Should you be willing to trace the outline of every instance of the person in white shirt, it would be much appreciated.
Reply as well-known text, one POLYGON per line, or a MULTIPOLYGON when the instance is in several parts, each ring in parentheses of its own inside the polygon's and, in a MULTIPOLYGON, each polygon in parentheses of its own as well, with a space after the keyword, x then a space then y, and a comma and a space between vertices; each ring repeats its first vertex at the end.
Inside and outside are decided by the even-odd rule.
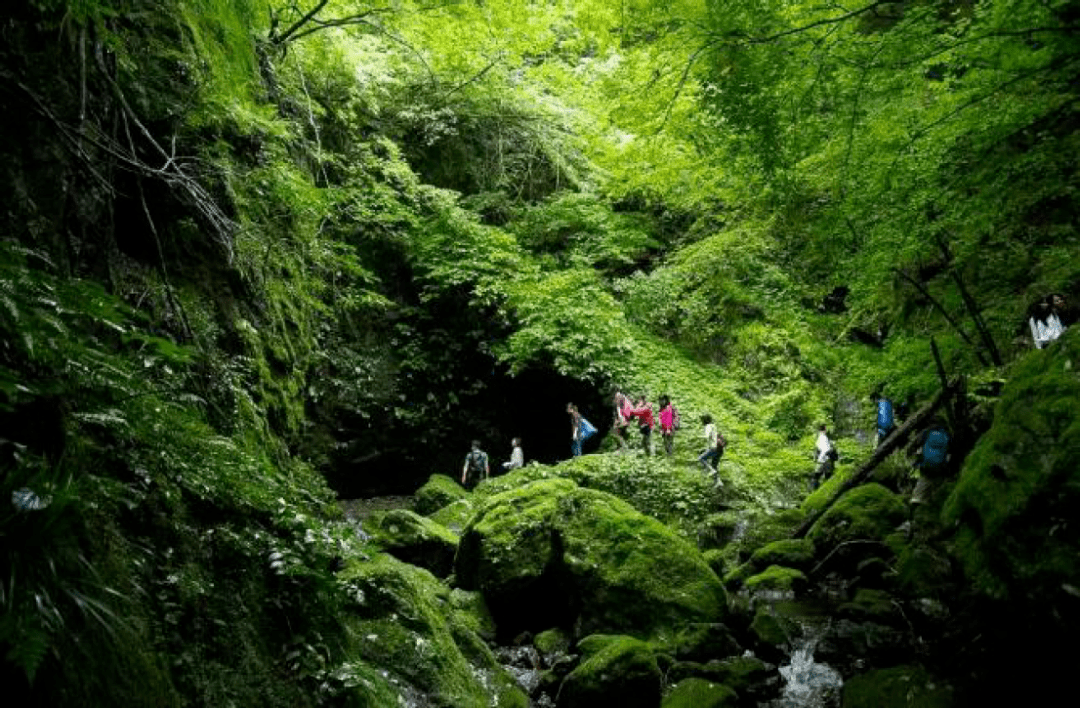
POLYGON ((512 439, 512 450, 511 459, 508 461, 503 463, 504 470, 508 471, 523 467, 524 461, 523 451, 521 445, 521 439, 517 437, 512 439))
POLYGON ((715 481, 715 486, 722 486, 718 473, 718 463, 723 454, 726 442, 721 435, 709 414, 705 414, 700 418, 704 426, 704 436, 708 447, 698 458, 699 463, 703 466, 703 471, 712 476, 715 481))
POLYGON ((1054 340, 1060 337, 1066 329, 1061 320, 1060 314, 1064 307, 1064 297, 1055 294, 1039 301, 1031 308, 1029 323, 1036 348, 1041 349, 1054 340))
POLYGON ((816 490, 821 483, 832 475, 835 464, 835 456, 833 444, 828 435, 827 426, 822 424, 819 429, 819 433, 816 442, 816 450, 815 461, 818 465, 811 480, 811 491, 816 490))

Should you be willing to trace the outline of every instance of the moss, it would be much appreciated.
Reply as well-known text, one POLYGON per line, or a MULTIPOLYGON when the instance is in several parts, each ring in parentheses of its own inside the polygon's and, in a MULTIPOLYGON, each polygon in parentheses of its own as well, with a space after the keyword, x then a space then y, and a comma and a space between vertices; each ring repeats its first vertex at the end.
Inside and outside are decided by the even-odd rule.
POLYGON ((487 499, 464 533, 456 563, 457 581, 464 587, 482 590, 503 632, 573 625, 578 637, 599 631, 629 632, 644 637, 662 634, 683 623, 722 620, 726 607, 726 596, 718 580, 695 549, 662 524, 637 512, 628 504, 604 492, 579 488, 567 479, 541 480, 487 499))
POLYGON ((729 687, 699 678, 688 678, 680 681, 664 698, 660 708, 735 708, 738 704, 736 691, 729 687))
POLYGON ((475 504, 471 498, 463 498, 451 503, 428 516, 431 520, 447 528, 453 533, 460 534, 470 520, 475 509, 475 504))
POLYGON ((843 542, 857 540, 884 540, 905 517, 905 507, 899 497, 880 485, 871 483, 859 486, 847 492, 823 515, 814 523, 807 535, 821 554, 827 553, 843 542))
POLYGON ((537 634, 534 639, 534 646, 544 655, 560 654, 565 653, 569 650, 571 642, 569 637, 563 630, 555 628, 543 631, 537 634))
POLYGON ((465 621, 461 622, 449 608, 454 602, 445 588, 427 571, 401 562, 381 553, 370 561, 350 565, 339 577, 358 601, 353 615, 344 618, 352 637, 352 651, 365 663, 390 671, 397 680, 445 705, 484 707, 492 700, 485 685, 497 687, 501 693, 499 704, 526 705, 527 701, 465 621))
POLYGON ((739 522, 739 515, 737 511, 730 510, 709 515, 702 523, 699 537, 704 548, 721 548, 726 545, 732 540, 739 522))
POLYGON ((934 679, 920 666, 900 666, 870 672, 852 677, 845 684, 842 691, 842 708, 949 708, 954 705, 952 690, 934 679))
POLYGON ((408 510, 396 509, 388 511, 372 513, 365 521, 365 528, 370 535, 373 543, 401 560, 424 568, 441 577, 448 575, 451 571, 458 541, 458 536, 436 522, 408 510))
POLYGON ((724 552, 718 549, 708 549, 703 552, 702 556, 705 561, 718 577, 724 578, 724 573, 726 558, 724 552))
POLYGON ((805 514, 802 509, 786 509, 776 512, 770 510, 762 511, 748 518, 744 536, 732 544, 737 546, 740 561, 745 561, 758 549, 771 542, 788 539, 804 518, 805 514))
POLYGON ((776 647, 783 645, 789 642, 793 635, 794 625, 784 618, 776 615, 767 608, 759 608, 755 615, 750 627, 751 632, 758 642, 769 646, 776 647))
POLYGON ((843 616, 849 617, 857 621, 871 621, 879 623, 888 624, 898 618, 898 609, 891 595, 881 590, 862 588, 857 591, 855 596, 851 601, 840 605, 837 611, 843 616))
POLYGON ((756 550, 751 556, 749 562, 756 570, 773 565, 780 565, 792 568, 807 570, 813 562, 814 556, 814 545, 810 539, 784 539, 767 544, 756 550))
POLYGON ((427 482, 414 493, 414 508, 417 513, 428 516, 445 507, 468 496, 468 492, 449 476, 440 474, 435 474, 430 476, 427 482))
POLYGON ((487 641, 495 638, 495 626, 494 621, 480 593, 455 588, 450 592, 449 603, 454 612, 456 621, 487 641))
POLYGON ((654 708, 660 702, 662 675, 652 651, 647 643, 627 636, 602 636, 595 639, 588 637, 578 645, 585 659, 564 679, 560 688, 560 705, 569 708, 585 708, 600 705, 618 705, 633 708, 654 708))
POLYGON ((720 623, 698 623, 683 626, 674 637, 652 643, 657 653, 664 653, 679 661, 706 661, 712 658, 729 656, 741 653, 741 649, 728 626, 720 623))
POLYGON ((1074 326, 1049 348, 1029 353, 1014 369, 995 410, 993 424, 967 458, 953 492, 945 504, 942 516, 946 524, 957 524, 956 551, 967 574, 979 591, 996 598, 1027 602, 1043 608, 1070 602, 1060 590, 1064 586, 1080 587, 1080 524, 1071 522, 1080 503, 1080 334, 1074 326))
POLYGON ((807 585, 807 579, 804 573, 796 569, 773 565, 762 572, 747 579, 746 584, 747 588, 753 591, 769 590, 787 592, 799 590, 807 585))

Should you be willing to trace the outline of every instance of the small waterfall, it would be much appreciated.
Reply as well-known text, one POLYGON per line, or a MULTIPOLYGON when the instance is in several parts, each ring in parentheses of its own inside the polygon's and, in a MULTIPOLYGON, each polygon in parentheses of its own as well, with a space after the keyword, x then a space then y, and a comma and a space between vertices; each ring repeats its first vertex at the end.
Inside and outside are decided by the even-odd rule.
POLYGON ((824 634, 825 626, 803 625, 803 635, 792 642, 792 651, 789 664, 780 667, 779 671, 785 683, 779 698, 769 704, 769 708, 834 708, 840 704, 840 690, 843 684, 842 676, 832 667, 814 661, 813 651, 819 639, 824 634))

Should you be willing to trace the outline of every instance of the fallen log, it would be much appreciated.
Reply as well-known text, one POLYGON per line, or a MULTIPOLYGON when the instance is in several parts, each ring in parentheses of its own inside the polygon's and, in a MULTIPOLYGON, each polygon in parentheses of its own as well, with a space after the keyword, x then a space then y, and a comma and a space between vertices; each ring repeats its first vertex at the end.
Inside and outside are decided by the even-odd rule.
POLYGON ((897 448, 903 445, 912 432, 918 430, 956 390, 957 384, 955 381, 937 395, 931 402, 919 410, 888 436, 861 467, 845 482, 820 510, 804 521, 792 534, 792 538, 802 538, 819 518, 847 491, 863 483, 868 475, 897 448))

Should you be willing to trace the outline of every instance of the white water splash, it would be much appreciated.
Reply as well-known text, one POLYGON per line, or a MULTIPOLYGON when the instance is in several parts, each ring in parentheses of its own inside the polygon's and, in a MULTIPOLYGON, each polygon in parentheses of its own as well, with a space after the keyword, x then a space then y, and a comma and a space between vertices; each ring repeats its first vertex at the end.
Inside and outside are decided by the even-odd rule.
POLYGON ((789 664, 780 667, 779 671, 785 682, 781 696, 770 704, 770 708, 832 708, 839 706, 840 692, 843 682, 841 675, 832 667, 814 661, 813 651, 822 633, 822 628, 804 627, 804 636, 795 641, 789 664))

